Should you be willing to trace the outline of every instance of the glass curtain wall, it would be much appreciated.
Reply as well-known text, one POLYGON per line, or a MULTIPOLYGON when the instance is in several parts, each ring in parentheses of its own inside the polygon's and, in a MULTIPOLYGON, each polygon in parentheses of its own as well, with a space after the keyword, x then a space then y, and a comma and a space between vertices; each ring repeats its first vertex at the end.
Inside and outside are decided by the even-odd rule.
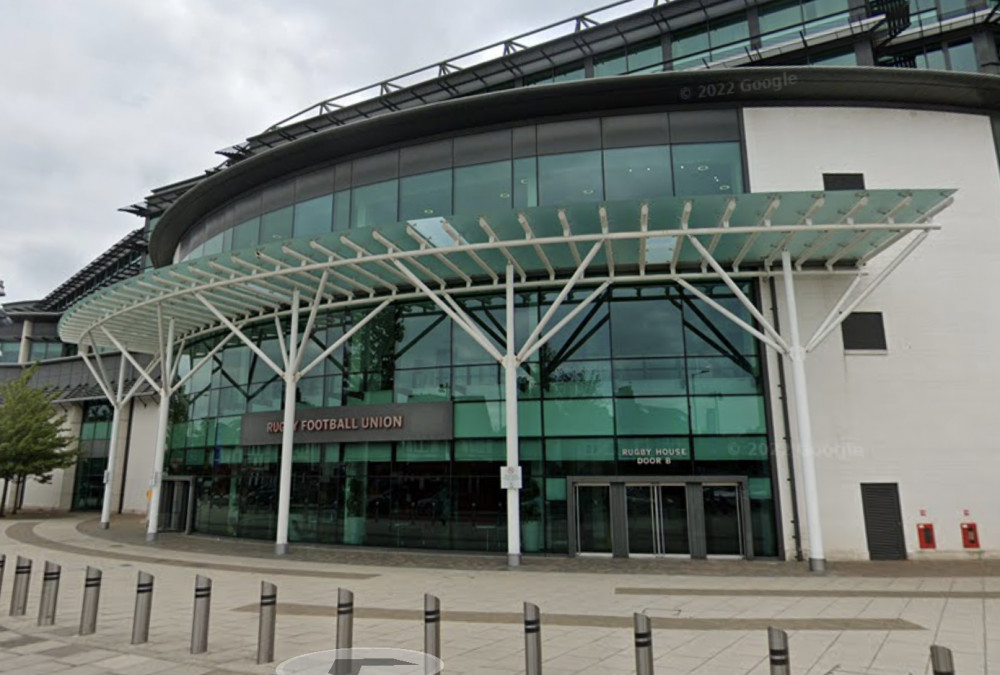
MULTIPOLYGON (((751 338, 698 299, 673 286, 617 287, 580 313, 518 372, 520 452, 525 484, 521 493, 524 551, 565 552, 567 544, 566 475, 748 475, 757 556, 776 555, 771 472, 759 347, 751 338), (652 466, 638 463, 630 447, 675 448, 671 462, 652 466)), ((290 533, 292 540, 399 547, 503 551, 506 546, 505 496, 497 475, 506 453, 502 370, 480 346, 429 303, 412 302, 385 310, 299 384, 299 408, 433 401, 453 402, 454 441, 301 445, 295 448, 290 533)), ((240 447, 242 416, 248 412, 281 411, 281 381, 245 346, 232 344, 189 381, 175 408, 167 464, 169 473, 198 477, 196 528, 201 532, 270 539, 275 527, 278 446, 240 447)), ((503 342, 503 296, 460 299, 465 310, 499 347, 503 342)), ((519 293, 515 315, 516 334, 523 341, 555 298, 554 292, 519 293)), ((305 357, 308 361, 364 315, 359 311, 322 315, 305 357)), ((720 283, 701 287, 735 314, 750 320, 739 301, 720 283)), ((249 333, 265 352, 277 359, 275 327, 262 325, 249 333)), ((182 358, 181 372, 214 342, 189 346, 182 358)), ((573 293, 552 320, 562 319, 587 293, 573 293)))
POLYGON ((101 508, 103 500, 103 476, 106 469, 113 410, 109 403, 85 403, 83 410, 83 415, 78 442, 78 450, 81 454, 76 464, 72 506, 73 510, 95 510, 101 508))
MULTIPOLYGON (((461 214, 492 213, 512 209, 676 195, 729 194, 743 192, 740 129, 736 109, 664 113, 557 122, 473 135, 382 153, 316 172, 256 192, 192 229, 179 246, 184 260, 330 232, 461 214)), ((746 28, 719 27, 713 35, 727 42, 746 28)))

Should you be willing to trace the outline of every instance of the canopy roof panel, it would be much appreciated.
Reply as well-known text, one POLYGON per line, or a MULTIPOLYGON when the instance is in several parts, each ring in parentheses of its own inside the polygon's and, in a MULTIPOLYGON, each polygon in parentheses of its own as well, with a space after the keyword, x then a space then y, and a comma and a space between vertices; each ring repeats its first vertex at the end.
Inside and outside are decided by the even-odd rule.
POLYGON ((116 348, 115 341, 134 352, 156 353, 160 348, 160 323, 173 318, 179 339, 219 328, 221 321, 217 312, 233 323, 252 321, 287 310, 297 290, 301 303, 319 302, 323 308, 345 307, 420 294, 413 277, 431 289, 465 293, 484 292, 500 287, 506 265, 512 264, 520 286, 539 286, 564 282, 590 257, 584 279, 589 282, 658 280, 718 277, 714 262, 731 274, 765 275, 787 249, 799 270, 816 269, 827 272, 856 268, 912 232, 936 229, 931 218, 950 203, 953 190, 926 189, 687 196, 542 207, 471 216, 436 217, 285 241, 150 270, 88 296, 65 313, 58 329, 65 342, 116 348))

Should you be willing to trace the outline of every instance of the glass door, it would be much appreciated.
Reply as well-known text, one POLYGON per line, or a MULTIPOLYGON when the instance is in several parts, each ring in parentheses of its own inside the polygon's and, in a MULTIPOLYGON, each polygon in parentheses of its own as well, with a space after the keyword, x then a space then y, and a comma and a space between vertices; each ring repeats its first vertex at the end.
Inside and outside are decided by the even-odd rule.
POLYGON ((688 536, 686 491, 684 485, 656 485, 630 484, 625 487, 629 555, 690 555, 690 548, 688 536))
POLYGON ((740 487, 736 484, 704 484, 703 490, 706 549, 706 555, 742 556, 744 552, 743 547, 742 517, 740 487))
POLYGON ((577 538, 577 551, 584 554, 591 553, 608 554, 612 553, 612 539, 610 493, 610 485, 586 485, 576 484, 577 538))

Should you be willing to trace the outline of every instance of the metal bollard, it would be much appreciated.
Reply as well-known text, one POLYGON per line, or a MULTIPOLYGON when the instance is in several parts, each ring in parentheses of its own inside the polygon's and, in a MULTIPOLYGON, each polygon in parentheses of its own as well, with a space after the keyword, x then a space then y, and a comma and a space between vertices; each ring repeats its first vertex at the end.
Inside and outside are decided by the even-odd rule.
POLYGON ((32 563, 31 560, 18 556, 16 562, 10 609, 10 616, 22 616, 26 614, 26 609, 32 563))
POLYGON ((790 658, 787 633, 785 631, 772 627, 767 628, 768 638, 770 671, 771 675, 790 675, 790 658))
POLYGON ((88 566, 86 571, 83 600, 79 631, 79 635, 89 635, 96 632, 97 617, 102 577, 102 571, 88 566))
POLYGON ((61 573, 60 565, 46 561, 44 566, 43 581, 39 606, 37 625, 42 626, 54 625, 55 621, 59 584, 61 573))
POLYGON ((4 574, 5 568, 6 554, 0 554, 0 590, 2 590, 2 585, 4 574))
POLYGON ((953 656, 951 650, 945 647, 937 645, 930 646, 932 671, 934 675, 954 675, 955 671, 954 667, 953 656))
POLYGON ((440 616, 440 599, 434 595, 424 594, 424 653, 440 658, 441 654, 440 616))
POLYGON ((207 577, 197 575, 196 579, 190 650, 190 654, 199 654, 207 651, 209 624, 212 581, 207 577))
POLYGON ((138 575, 132 633, 131 644, 140 644, 148 641, 152 600, 154 577, 150 574, 140 571, 138 575))
POLYGON ((525 657, 526 661, 526 675, 541 675, 542 669, 540 610, 537 605, 525 602, 524 607, 525 657))
POLYGON ((276 617, 276 607, 277 588, 273 583, 261 582, 261 589, 257 659, 257 664, 269 663, 274 660, 276 617))
POLYGON ((634 613, 634 633, 636 668, 637 675, 653 675, 654 671, 653 662, 652 630, 650 617, 642 613, 634 613))
POLYGON ((353 601, 354 597, 352 592, 346 589, 338 588, 336 649, 351 649, 353 640, 353 624, 354 606, 353 601))

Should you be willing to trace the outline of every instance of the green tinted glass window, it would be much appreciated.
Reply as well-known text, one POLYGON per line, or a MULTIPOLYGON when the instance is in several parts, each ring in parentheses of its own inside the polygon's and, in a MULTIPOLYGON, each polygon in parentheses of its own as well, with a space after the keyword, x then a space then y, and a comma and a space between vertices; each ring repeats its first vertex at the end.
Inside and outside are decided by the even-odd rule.
POLYGON ((691 404, 693 423, 693 434, 760 434, 766 432, 763 400, 757 396, 713 396, 709 397, 691 397, 691 404))
POLYGON ((534 156, 529 158, 517 159, 513 161, 514 185, 514 208, 527 208, 539 206, 538 195, 537 160, 534 156))
POLYGON ((232 242, 232 250, 238 250, 254 246, 259 243, 259 238, 260 218, 257 217, 236 226, 233 231, 232 242))
POLYGON ((979 65, 972 42, 964 42, 962 43, 953 43, 948 46, 948 52, 950 63, 950 69, 954 71, 979 72, 979 65))
POLYGON ((452 214, 452 173, 450 169, 401 178, 399 182, 400 202, 399 220, 416 220, 426 218, 446 216, 452 214))
POLYGON ((742 169, 742 162, 738 143, 702 143, 677 145, 673 146, 673 161, 674 191, 676 195, 730 194, 743 192, 742 169))
POLYGON ((454 169, 454 213, 459 214, 482 214, 511 208, 512 201, 511 178, 511 164, 508 160, 454 169))
POLYGON ((546 368, 542 372, 542 381, 543 395, 547 398, 589 398, 610 396, 612 392, 611 365, 608 361, 574 361, 562 363, 550 370, 546 368))
POLYGON ((294 237, 311 236, 326 233, 332 229, 333 209, 333 195, 329 194, 296 204, 294 208, 294 237))
POLYGON ((694 441, 695 461, 737 461, 741 460, 766 461, 769 457, 768 443, 766 437, 696 437, 694 441))
POLYGON ((615 456, 614 440, 610 438, 546 438, 545 443, 545 453, 547 461, 553 462, 558 461, 612 461, 615 456))
POLYGON ((397 222, 397 203, 398 183, 397 179, 354 189, 352 193, 352 202, 351 209, 352 215, 351 226, 355 228, 389 224, 397 222))
POLYGON ((628 73, 656 72, 663 70, 663 49, 659 39, 655 39, 641 44, 630 46, 628 50, 628 73))
POLYGON ((666 358, 662 359, 631 359, 614 361, 614 392, 616 396, 624 397, 670 395, 684 395, 687 391, 686 384, 685 361, 680 358, 666 358))
POLYGON ((625 49, 621 49, 594 57, 594 77, 600 77, 613 76, 624 74, 628 69, 628 61, 625 49))
MULTIPOLYGON (((454 426, 456 438, 497 437, 504 436, 506 427, 505 416, 505 404, 501 400, 491 402, 463 402, 454 404, 454 426)), ((518 414, 519 436, 541 436, 540 408, 538 401, 518 401, 518 414)))
POLYGON ((0 341, 0 363, 16 363, 18 360, 20 345, 20 341, 0 341))
POLYGON ((657 297, 636 297, 635 291, 616 291, 616 300, 611 305, 613 353, 617 357, 629 357, 680 356, 684 354, 683 322, 682 311, 679 298, 657 297))
POLYGON ((580 202, 595 202, 603 199, 601 160, 601 151, 581 152, 542 156, 538 157, 539 185, 539 205, 567 205, 580 202))
POLYGON ((730 358, 700 358, 688 360, 688 369, 691 393, 695 395, 738 394, 755 394, 761 391, 761 375, 758 360, 754 357, 730 358))
POLYGON ((669 397, 667 398, 616 398, 615 403, 617 430, 618 435, 672 435, 689 433, 688 406, 686 397, 669 397))
POLYGON ((205 256, 215 255, 221 253, 223 250, 224 234, 221 233, 207 240, 204 244, 202 254, 205 256))
POLYGON ((264 244, 268 244, 292 238, 293 207, 289 206, 264 215, 261 220, 260 243, 264 244))
POLYGON ((343 231, 350 229, 351 219, 351 190, 344 190, 334 194, 333 219, 333 227, 334 231, 343 231))
POLYGON ((544 401, 544 423, 546 436, 611 436, 614 432, 613 409, 611 399, 579 399, 575 400, 544 401))
POLYGON ((672 194, 672 183, 670 150, 668 146, 654 146, 604 150, 604 177, 607 200, 621 200, 658 197, 672 194))

